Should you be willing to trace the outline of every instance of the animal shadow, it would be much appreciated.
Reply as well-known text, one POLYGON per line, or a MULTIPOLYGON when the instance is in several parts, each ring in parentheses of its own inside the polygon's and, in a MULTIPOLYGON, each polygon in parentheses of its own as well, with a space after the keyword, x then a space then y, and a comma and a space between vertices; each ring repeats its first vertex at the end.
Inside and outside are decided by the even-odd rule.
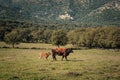
POLYGON ((83 62, 85 60, 74 59, 70 59, 72 60, 68 60, 66 61, 77 62, 83 62))

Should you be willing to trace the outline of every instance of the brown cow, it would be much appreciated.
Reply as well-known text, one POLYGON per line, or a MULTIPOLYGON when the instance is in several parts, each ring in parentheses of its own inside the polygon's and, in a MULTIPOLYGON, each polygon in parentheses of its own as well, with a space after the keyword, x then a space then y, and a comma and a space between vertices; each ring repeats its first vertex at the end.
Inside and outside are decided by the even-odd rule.
POLYGON ((39 54, 39 59, 42 58, 40 59, 45 58, 47 59, 51 54, 50 52, 49 52, 43 52, 39 54))
POLYGON ((72 52, 73 52, 72 48, 54 48, 56 49, 52 49, 52 54, 53 60, 56 60, 56 55, 61 56, 62 56, 62 59, 60 60, 63 60, 64 56, 67 61, 67 56, 72 52))

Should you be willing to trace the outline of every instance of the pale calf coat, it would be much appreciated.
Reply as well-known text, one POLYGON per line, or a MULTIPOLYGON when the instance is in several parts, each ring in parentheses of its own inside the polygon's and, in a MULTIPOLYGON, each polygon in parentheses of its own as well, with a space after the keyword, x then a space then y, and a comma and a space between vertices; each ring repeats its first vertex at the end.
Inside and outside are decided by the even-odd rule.
POLYGON ((39 59, 42 58, 40 59, 44 58, 46 59, 52 54, 50 52, 43 52, 39 54, 39 59))

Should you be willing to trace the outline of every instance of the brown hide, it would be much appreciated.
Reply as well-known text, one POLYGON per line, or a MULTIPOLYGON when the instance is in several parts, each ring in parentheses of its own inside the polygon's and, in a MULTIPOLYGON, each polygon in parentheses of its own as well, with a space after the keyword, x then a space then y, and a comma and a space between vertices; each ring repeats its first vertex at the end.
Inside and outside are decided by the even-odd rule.
POLYGON ((52 54, 53 60, 56 60, 56 55, 61 56, 62 56, 62 61, 65 56, 66 61, 67 59, 67 55, 68 57, 69 53, 73 52, 72 48, 55 48, 53 49, 52 50, 52 54))

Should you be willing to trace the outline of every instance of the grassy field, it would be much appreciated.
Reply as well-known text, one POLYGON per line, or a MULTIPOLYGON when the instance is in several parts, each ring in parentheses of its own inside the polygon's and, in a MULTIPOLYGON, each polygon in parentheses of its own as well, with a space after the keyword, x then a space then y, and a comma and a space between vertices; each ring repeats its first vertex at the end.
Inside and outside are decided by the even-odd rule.
MULTIPOLYGON (((36 48, 41 49, 48 49, 58 47, 51 44, 47 44, 39 43, 20 43, 19 45, 15 45, 16 48, 29 48, 30 49, 35 48, 38 49, 36 48)), ((0 46, 1 48, 6 47, 12 48, 12 45, 9 45, 3 42, 0 42, 0 46)), ((63 47, 72 47, 72 45, 67 45, 65 46, 60 46, 63 47)))
MULTIPOLYGON (((74 53, 71 53, 68 57, 69 61, 61 61, 61 57, 59 56, 57 56, 57 61, 53 61, 51 55, 48 59, 48 60, 38 58, 39 53, 43 52, 47 52, 51 50, 47 49, 45 50, 27 49, 7 49, 1 48, 0 51, 0 80, 120 80, 120 52, 116 52, 113 50, 103 50, 97 49, 79 50, 74 50, 74 53)), ((33 46, 32 47, 37 45, 39 47, 40 44, 32 44, 30 45, 29 43, 29 46, 33 46)), ((44 47, 46 46, 50 48, 52 47, 51 45, 47 45, 45 43, 44 47)), ((28 44, 23 44, 27 47, 28 44)), ((21 45, 23 46, 22 43, 21 45)), ((20 45, 19 46, 20 48, 20 45)))

